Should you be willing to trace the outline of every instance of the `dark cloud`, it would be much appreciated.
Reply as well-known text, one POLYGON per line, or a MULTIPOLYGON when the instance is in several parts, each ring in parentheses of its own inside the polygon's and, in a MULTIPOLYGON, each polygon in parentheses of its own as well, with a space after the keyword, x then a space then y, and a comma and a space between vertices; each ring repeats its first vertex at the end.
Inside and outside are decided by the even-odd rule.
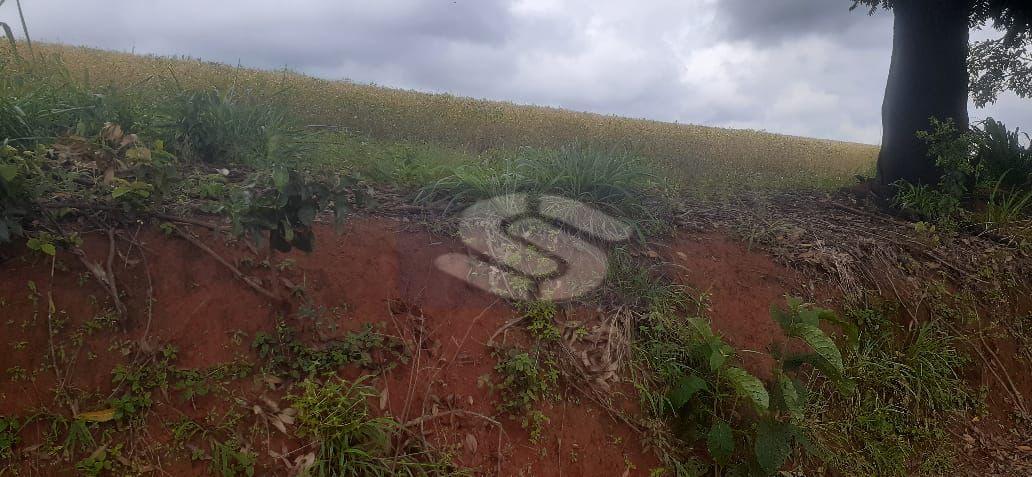
POLYGON ((886 39, 878 30, 891 21, 890 15, 884 14, 868 17, 866 9, 848 10, 853 2, 845 0, 719 0, 716 4, 718 22, 722 25, 724 36, 729 39, 750 41, 760 45, 778 44, 786 40, 809 35, 817 35, 840 40, 861 47, 873 40, 884 45, 886 39))
MULTIPOLYGON (((891 15, 848 11, 850 0, 650 0, 644 3, 621 0, 253 0, 106 0, 36 0, 23 3, 30 28, 37 39, 143 53, 189 56, 262 68, 289 67, 312 75, 421 90, 679 122, 760 129, 793 134, 877 143, 880 136, 880 106, 891 49, 891 15)), ((975 117, 991 115, 1013 124, 1032 124, 1032 110, 1008 95, 997 107, 971 113, 975 117)))

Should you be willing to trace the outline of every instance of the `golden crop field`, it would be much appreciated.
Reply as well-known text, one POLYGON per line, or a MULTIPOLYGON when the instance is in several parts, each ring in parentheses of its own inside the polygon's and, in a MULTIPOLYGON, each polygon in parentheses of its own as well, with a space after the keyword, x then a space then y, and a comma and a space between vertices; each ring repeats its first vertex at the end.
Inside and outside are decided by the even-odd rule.
POLYGON ((635 119, 550 108, 411 91, 340 81, 329 81, 287 71, 264 71, 190 59, 147 56, 52 44, 38 47, 48 54, 60 56, 73 74, 82 76, 94 84, 135 85, 150 78, 174 76, 183 85, 193 87, 212 86, 270 92, 279 90, 291 110, 307 123, 335 125, 381 140, 425 141, 480 152, 488 149, 527 146, 551 148, 573 143, 629 150, 651 159, 685 183, 717 187, 739 186, 782 187, 849 184, 855 175, 872 172, 878 146, 740 130, 635 119))

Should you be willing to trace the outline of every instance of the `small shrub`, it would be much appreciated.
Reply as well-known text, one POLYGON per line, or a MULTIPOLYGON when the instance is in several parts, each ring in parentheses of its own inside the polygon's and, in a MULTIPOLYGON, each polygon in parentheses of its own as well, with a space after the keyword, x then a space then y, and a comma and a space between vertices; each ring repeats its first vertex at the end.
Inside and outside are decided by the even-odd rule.
POLYGON ((395 443, 400 432, 400 424, 389 417, 375 417, 366 402, 380 394, 375 389, 366 385, 367 376, 352 382, 332 378, 322 383, 309 379, 299 383, 301 394, 288 396, 297 412, 298 436, 314 441, 317 457, 308 475, 323 476, 426 476, 449 475, 456 473, 450 464, 436 456, 418 449, 397 448, 395 443))
POLYGON ((557 311, 555 303, 548 301, 539 300, 519 304, 519 309, 525 319, 529 321, 527 325, 527 330, 538 340, 544 342, 550 342, 560 340, 561 334, 554 321, 556 317, 557 311))
POLYGON ((376 351, 397 352, 400 346, 395 339, 380 332, 370 324, 366 324, 361 330, 350 333, 341 340, 332 342, 321 348, 312 348, 297 340, 295 331, 284 323, 279 323, 273 335, 262 332, 256 333, 252 347, 265 362, 263 371, 275 375, 292 377, 296 379, 335 370, 347 365, 352 364, 367 368, 374 368, 377 364, 373 355, 376 351))
POLYGON ((220 90, 216 88, 200 90, 180 90, 172 97, 170 108, 171 123, 168 128, 169 140, 175 152, 184 159, 219 164, 280 165, 296 163, 304 154, 305 146, 296 140, 298 132, 292 129, 291 122, 283 109, 275 102, 239 94, 234 90, 220 90))
MULTIPOLYGON (((704 319, 652 312, 639 330, 640 336, 635 349, 636 369, 646 370, 646 384, 639 385, 643 399, 643 408, 658 416, 674 417, 677 434, 687 443, 702 443, 717 466, 740 472, 772 474, 781 468, 797 447, 809 447, 802 425, 810 389, 802 382, 801 364, 808 364, 839 386, 847 387, 840 349, 819 327, 822 322, 841 323, 832 312, 789 298, 787 310, 772 307, 771 315, 787 336, 800 340, 811 350, 806 353, 792 353, 783 345, 771 350, 775 359, 772 382, 766 384, 750 373, 734 365, 735 352, 704 319), (661 395, 649 390, 652 386, 667 390, 661 395)), ((677 457, 669 456, 664 461, 677 461, 677 457)))
POLYGON ((539 349, 535 349, 528 352, 516 349, 509 349, 496 365, 495 370, 501 377, 501 381, 492 385, 494 389, 500 390, 501 394, 500 410, 515 416, 525 414, 531 411, 537 402, 553 393, 557 385, 559 375, 556 362, 539 349))
POLYGON ((0 416, 0 459, 5 459, 13 457, 13 450, 19 441, 18 435, 20 428, 18 420, 14 417, 0 416))
MULTIPOLYGON (((977 158, 987 177, 998 178, 1006 188, 1021 188, 1026 189, 1032 186, 1032 143, 1028 146, 1022 146, 1020 128, 1010 132, 1003 123, 988 117, 975 132, 977 152, 977 158)), ((1029 140, 1029 135, 1024 133, 1025 139, 1029 140)))
POLYGON ((252 451, 242 447, 234 440, 222 442, 213 439, 210 444, 211 453, 209 467, 213 473, 222 477, 233 477, 242 476, 251 477, 255 475, 255 466, 257 462, 257 455, 252 451))
POLYGON ((852 391, 823 387, 815 390, 814 406, 807 412, 807 428, 820 457, 834 469, 847 475, 911 475, 915 467, 950 448, 946 443, 952 439, 947 430, 949 413, 969 407, 973 399, 959 373, 967 360, 957 347, 956 339, 935 321, 924 324, 911 332, 890 320, 882 310, 864 309, 849 312, 860 329, 856 349, 845 357, 845 375, 856 385, 852 391))
POLYGON ((90 477, 98 477, 114 470, 113 458, 109 458, 109 451, 105 445, 95 451, 94 453, 76 464, 76 468, 82 475, 90 477))
POLYGON ((230 212, 234 234, 244 236, 259 244, 267 244, 273 249, 285 253, 294 248, 309 252, 313 250, 315 236, 312 227, 317 214, 332 206, 334 213, 334 223, 339 226, 343 223, 349 211, 350 197, 362 194, 354 188, 355 181, 348 177, 338 177, 335 182, 309 179, 294 169, 275 168, 271 175, 263 174, 235 194, 236 199, 230 212))

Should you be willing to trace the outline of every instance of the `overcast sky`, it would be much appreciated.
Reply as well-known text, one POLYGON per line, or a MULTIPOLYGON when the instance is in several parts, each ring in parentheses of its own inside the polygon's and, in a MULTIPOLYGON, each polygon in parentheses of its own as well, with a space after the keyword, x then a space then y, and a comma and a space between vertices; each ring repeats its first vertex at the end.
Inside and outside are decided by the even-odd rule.
MULTIPOLYGON (((22 0, 33 39, 163 55, 183 54, 210 60, 263 68, 287 67, 317 76, 420 90, 678 122, 764 130, 791 134, 874 143, 880 142, 880 107, 891 51, 892 17, 885 12, 871 17, 860 11, 849 12, 847 0, 250 0, 22 0)), ((973 120, 992 115, 1012 126, 1032 127, 1032 102, 1008 95, 986 110, 972 110, 973 120)), ((10 21, 15 15, 13 1, 0 8, 0 18, 10 21)))

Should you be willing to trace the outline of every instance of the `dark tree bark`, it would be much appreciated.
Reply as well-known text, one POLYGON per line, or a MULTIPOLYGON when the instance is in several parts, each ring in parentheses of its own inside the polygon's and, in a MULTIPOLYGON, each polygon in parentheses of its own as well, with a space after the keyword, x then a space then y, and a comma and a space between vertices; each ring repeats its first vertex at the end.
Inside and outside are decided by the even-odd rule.
POLYGON ((913 183, 936 184, 941 173, 935 165, 935 159, 928 156, 926 143, 915 136, 916 132, 931 129, 929 117, 945 120, 952 117, 960 130, 966 130, 969 123, 967 110, 968 94, 968 72, 966 63, 968 50, 970 2, 965 0, 909 0, 896 2, 894 6, 894 32, 892 57, 882 110, 883 126, 882 146, 877 166, 878 182, 884 186, 901 179, 913 183))

